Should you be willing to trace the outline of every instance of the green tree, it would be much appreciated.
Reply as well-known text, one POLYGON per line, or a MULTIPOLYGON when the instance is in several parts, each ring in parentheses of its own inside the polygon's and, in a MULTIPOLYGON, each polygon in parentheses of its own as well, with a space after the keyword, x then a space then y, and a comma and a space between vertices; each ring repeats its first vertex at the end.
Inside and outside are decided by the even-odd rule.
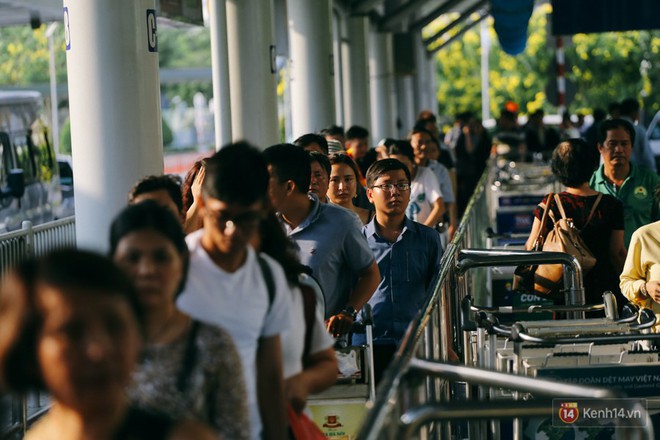
MULTIPOLYGON (((19 26, 0 27, 0 84, 18 86, 40 83, 47 83, 49 79, 49 55, 48 40, 45 35, 46 24, 33 31, 29 25, 19 26)), ((54 32, 56 73, 58 82, 66 82, 66 59, 63 26, 59 26, 54 32)))
MULTIPOLYGON (((637 97, 644 102, 648 115, 660 110, 660 31, 637 31, 630 32, 574 35, 566 45, 567 77, 576 89, 575 97, 568 107, 572 111, 590 111, 595 107, 606 107, 609 102, 621 100, 628 97, 637 97), (644 77, 639 73, 643 59, 651 66, 644 77)), ((545 91, 547 81, 555 81, 552 67, 555 54, 547 37, 547 14, 551 12, 550 4, 544 4, 535 10, 530 21, 526 51, 514 57, 506 54, 501 50, 491 23, 489 27, 491 40, 489 83, 490 105, 491 114, 498 115, 505 102, 509 100, 518 103, 522 112, 527 113, 542 107, 547 113, 556 113, 556 107, 547 101, 545 91)), ((474 27, 461 38, 436 54, 438 82, 438 113, 452 115, 460 111, 471 110, 479 113, 481 102, 480 68, 481 52, 479 32, 474 27)), ((447 15, 439 18, 425 29, 425 35, 433 34, 457 16, 447 15)))

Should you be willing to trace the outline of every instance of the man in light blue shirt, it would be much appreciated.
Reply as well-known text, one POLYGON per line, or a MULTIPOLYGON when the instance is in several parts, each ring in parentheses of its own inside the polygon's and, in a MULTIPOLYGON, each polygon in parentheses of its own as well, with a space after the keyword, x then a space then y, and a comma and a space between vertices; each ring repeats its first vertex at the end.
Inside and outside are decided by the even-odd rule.
MULTIPOLYGON (((432 281, 439 271, 440 258, 442 251, 439 234, 435 230, 407 218, 405 212, 409 202, 411 177, 407 166, 395 159, 386 159, 374 163, 367 172, 367 196, 376 208, 376 215, 370 223, 364 226, 362 230, 376 259, 382 278, 376 291, 368 302, 372 307, 374 322, 374 347, 376 383, 389 363, 410 322, 426 301, 432 281)), ((364 342, 363 335, 354 335, 353 344, 360 344, 364 342)))
POLYGON ((322 204, 315 195, 307 193, 310 183, 310 158, 308 152, 289 144, 280 144, 268 148, 264 153, 270 172, 269 197, 288 235, 298 246, 301 263, 310 267, 323 290, 326 303, 325 308, 329 331, 337 337, 350 331, 356 312, 367 302, 380 282, 378 268, 366 240, 360 232, 361 224, 352 212, 332 204, 322 204))

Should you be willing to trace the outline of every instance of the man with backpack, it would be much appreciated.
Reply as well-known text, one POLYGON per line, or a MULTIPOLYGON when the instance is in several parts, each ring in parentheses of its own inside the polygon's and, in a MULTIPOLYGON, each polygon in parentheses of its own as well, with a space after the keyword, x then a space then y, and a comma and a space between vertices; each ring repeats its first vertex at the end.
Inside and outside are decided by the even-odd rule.
POLYGON ((186 287, 176 302, 179 308, 198 320, 220 326, 229 331, 240 353, 247 386, 252 439, 286 439, 286 416, 282 374, 282 361, 279 335, 290 326, 291 293, 281 266, 268 256, 256 253, 248 244, 257 231, 264 212, 269 176, 264 158, 256 148, 244 143, 227 145, 206 161, 206 172, 199 204, 205 227, 187 236, 187 241, 190 251, 190 264, 186 287))

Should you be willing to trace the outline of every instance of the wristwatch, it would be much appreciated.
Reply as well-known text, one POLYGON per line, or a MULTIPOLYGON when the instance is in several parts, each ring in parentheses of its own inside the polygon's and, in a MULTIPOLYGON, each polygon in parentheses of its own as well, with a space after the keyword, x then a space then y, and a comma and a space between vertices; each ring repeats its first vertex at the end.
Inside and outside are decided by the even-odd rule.
POLYGON ((340 314, 347 315, 351 317, 353 321, 355 321, 357 314, 357 313, 354 307, 350 306, 347 306, 339 312, 340 314))
POLYGON ((641 293, 646 297, 650 296, 649 295, 646 286, 646 282, 645 282, 641 285, 640 289, 640 293, 641 293))

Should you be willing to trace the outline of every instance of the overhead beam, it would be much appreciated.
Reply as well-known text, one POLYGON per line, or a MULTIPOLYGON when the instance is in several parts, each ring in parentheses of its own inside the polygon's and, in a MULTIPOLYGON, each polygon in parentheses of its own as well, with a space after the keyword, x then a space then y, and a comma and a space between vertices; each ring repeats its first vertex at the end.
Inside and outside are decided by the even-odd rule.
POLYGON ((436 47, 432 49, 427 48, 427 52, 428 56, 431 56, 444 48, 455 41, 472 28, 488 17, 490 15, 488 10, 482 10, 478 18, 464 25, 458 33, 454 35, 446 41, 436 47))
POLYGON ((375 7, 382 3, 385 0, 357 0, 351 7, 350 13, 353 15, 365 14, 375 7))
POLYGON ((378 24, 381 30, 389 30, 394 25, 404 19, 409 17, 415 11, 422 7, 431 0, 409 0, 409 1, 399 6, 380 20, 378 24))
POLYGON ((480 0, 467 10, 461 14, 458 18, 447 25, 432 36, 424 39, 423 42, 426 46, 435 41, 466 19, 472 14, 485 6, 488 2, 488 0, 480 0))
POLYGON ((427 16, 416 21, 409 27, 409 31, 416 31, 420 30, 424 27, 429 24, 438 17, 448 12, 455 6, 459 4, 463 0, 448 0, 442 4, 427 15, 427 16))

